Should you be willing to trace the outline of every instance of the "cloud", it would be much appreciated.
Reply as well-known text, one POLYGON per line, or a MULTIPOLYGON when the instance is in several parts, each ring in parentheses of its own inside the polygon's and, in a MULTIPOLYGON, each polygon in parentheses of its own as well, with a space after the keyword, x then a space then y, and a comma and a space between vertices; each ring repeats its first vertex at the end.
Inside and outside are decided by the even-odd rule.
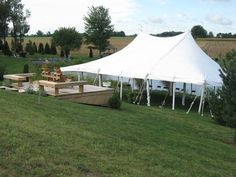
POLYGON ((168 0, 156 0, 154 1, 160 4, 166 4, 170 1, 168 0))
POLYGON ((230 2, 232 0, 201 0, 204 2, 230 2))
POLYGON ((233 23, 231 20, 221 15, 207 15, 205 18, 205 20, 211 23, 221 25, 231 26, 233 23))
POLYGON ((164 17, 149 17, 148 20, 149 22, 157 24, 162 24, 164 21, 164 17))
POLYGON ((45 32, 50 31, 52 32, 60 27, 76 27, 81 33, 84 29, 84 22, 83 17, 88 13, 88 7, 101 5, 109 9, 109 14, 112 19, 112 24, 115 24, 115 29, 117 25, 118 26, 123 25, 124 22, 128 23, 137 10, 138 6, 137 2, 134 0, 74 0, 69 0, 65 1, 51 0, 50 1, 46 0, 22 0, 22 3, 25 4, 25 8, 29 9, 31 12, 31 16, 29 19, 29 23, 31 27, 30 33, 34 33, 38 30, 41 30, 45 32))

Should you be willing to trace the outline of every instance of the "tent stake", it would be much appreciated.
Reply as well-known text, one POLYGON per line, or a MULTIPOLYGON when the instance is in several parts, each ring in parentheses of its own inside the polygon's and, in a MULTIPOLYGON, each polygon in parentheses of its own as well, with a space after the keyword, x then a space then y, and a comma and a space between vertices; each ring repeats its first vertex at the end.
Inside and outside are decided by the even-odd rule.
POLYGON ((172 110, 175 110, 175 95, 176 83, 174 81, 173 83, 172 87, 173 85, 173 89, 172 102, 172 110))

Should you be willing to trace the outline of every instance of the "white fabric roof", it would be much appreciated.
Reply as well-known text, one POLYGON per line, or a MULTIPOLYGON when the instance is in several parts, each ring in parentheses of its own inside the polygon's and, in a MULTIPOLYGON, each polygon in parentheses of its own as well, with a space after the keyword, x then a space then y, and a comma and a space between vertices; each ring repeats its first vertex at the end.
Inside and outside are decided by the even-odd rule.
POLYGON ((109 56, 90 62, 61 68, 62 72, 73 71, 95 73, 132 78, 136 78, 161 80, 175 82, 180 82, 197 84, 201 85, 205 82, 208 84, 217 86, 222 84, 222 81, 219 75, 220 66, 201 50, 201 48, 197 45, 190 32, 185 33, 172 37, 157 37, 142 33, 139 34, 131 43, 121 50, 109 56))

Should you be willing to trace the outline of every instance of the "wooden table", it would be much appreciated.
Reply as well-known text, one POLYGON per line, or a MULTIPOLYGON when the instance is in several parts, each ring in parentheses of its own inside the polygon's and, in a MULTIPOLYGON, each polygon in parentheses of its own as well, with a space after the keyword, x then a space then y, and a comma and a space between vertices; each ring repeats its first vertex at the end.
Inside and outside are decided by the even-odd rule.
POLYGON ((85 81, 80 81, 64 82, 56 82, 43 80, 39 80, 39 86, 41 90, 44 90, 44 87, 47 87, 54 88, 55 92, 55 96, 59 95, 59 89, 66 88, 72 86, 79 86, 79 92, 84 92, 84 85, 89 84, 85 81))

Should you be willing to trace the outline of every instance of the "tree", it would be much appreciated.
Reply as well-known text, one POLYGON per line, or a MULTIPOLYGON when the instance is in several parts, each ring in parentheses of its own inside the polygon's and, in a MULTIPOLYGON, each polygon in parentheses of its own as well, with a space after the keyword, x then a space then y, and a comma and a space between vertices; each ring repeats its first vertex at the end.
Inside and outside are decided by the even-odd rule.
POLYGON ((194 26, 191 30, 192 36, 195 38, 206 38, 207 36, 207 32, 201 25, 198 25, 194 26))
POLYGON ((56 55, 57 55, 57 51, 56 47, 52 42, 51 45, 51 54, 56 55))
POLYGON ((93 5, 89 10, 88 14, 84 17, 85 25, 85 35, 86 43, 91 44, 93 44, 99 51, 100 57, 101 55, 101 53, 107 49, 105 48, 109 45, 109 41, 108 40, 111 36, 114 29, 113 30, 113 25, 111 25, 111 18, 109 15, 109 11, 102 6, 94 7, 93 5))
POLYGON ((4 42, 6 41, 6 38, 8 34, 8 27, 10 19, 9 17, 10 13, 10 6, 9 1, 1 0, 0 1, 0 37, 2 37, 4 42))
POLYGON ((31 55, 34 55, 35 51, 35 49, 31 40, 28 40, 30 41, 26 44, 25 51, 27 52, 31 55))
POLYGON ((44 47, 42 43, 40 43, 38 49, 38 53, 44 54, 44 47))
POLYGON ((0 51, 2 51, 3 47, 3 43, 1 39, 0 40, 0 51))
POLYGON ((6 42, 5 40, 2 51, 4 55, 12 56, 10 55, 12 55, 12 51, 11 53, 7 40, 6 42))
POLYGON ((71 50, 76 48, 80 48, 80 47, 82 43, 82 38, 80 34, 74 29, 76 28, 67 28, 63 27, 58 30, 55 31, 52 37, 52 41, 56 46, 60 46, 62 50, 64 50, 66 57, 67 58, 68 58, 71 50))
POLYGON ((36 43, 35 42, 33 43, 34 51, 36 54, 38 52, 36 43))
POLYGON ((211 30, 208 34, 209 39, 210 38, 214 38, 214 35, 212 31, 211 30))
POLYGON ((24 13, 24 6, 21 2, 21 0, 9 0, 10 4, 10 19, 12 23, 13 29, 12 27, 11 34, 14 39, 14 43, 15 47, 14 46, 15 51, 13 52, 16 52, 16 47, 18 40, 21 42, 22 37, 29 31, 30 27, 27 23, 26 19, 30 17, 30 11, 26 9, 24 13))
POLYGON ((226 125, 236 128, 236 60, 234 59, 232 59, 227 66, 223 69, 224 73, 221 73, 221 75, 223 82, 223 86, 221 92, 220 90, 220 95, 223 101, 223 113, 224 111, 223 117, 226 122, 226 125))
POLYGON ((46 43, 45 46, 44 53, 47 54, 51 54, 51 51, 48 43, 46 43))
POLYGON ((40 30, 39 29, 36 33, 36 36, 41 37, 45 36, 44 35, 44 33, 40 30))

